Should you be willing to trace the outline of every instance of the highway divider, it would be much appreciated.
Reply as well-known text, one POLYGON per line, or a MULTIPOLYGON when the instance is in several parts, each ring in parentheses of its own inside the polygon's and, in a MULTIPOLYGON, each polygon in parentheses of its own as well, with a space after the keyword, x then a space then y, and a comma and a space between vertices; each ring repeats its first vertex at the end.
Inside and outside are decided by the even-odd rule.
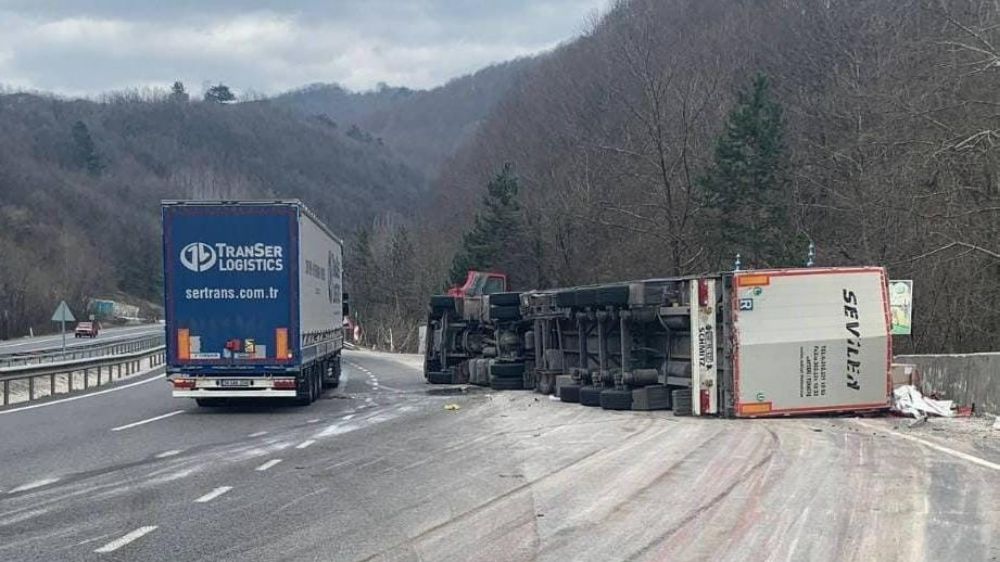
POLYGON ((1000 415, 1000 352, 985 353, 926 355, 902 355, 895 358, 894 363, 915 365, 919 376, 919 389, 926 395, 937 394, 960 405, 967 406, 975 405, 976 413, 1000 415))
POLYGON ((0 407, 16 403, 25 403, 59 394, 66 394, 86 390, 95 386, 100 386, 143 371, 144 367, 153 368, 163 364, 165 360, 165 347, 163 343, 163 336, 159 336, 160 342, 159 346, 141 348, 118 354, 63 361, 54 361, 41 364, 16 366, 0 368, 0 407))
POLYGON ((164 345, 165 338, 164 334, 148 334, 126 339, 121 339, 109 342, 99 342, 69 347, 65 351, 59 350, 46 350, 23 352, 4 353, 0 354, 0 369, 21 366, 70 361, 105 356, 120 355, 155 348, 164 345))

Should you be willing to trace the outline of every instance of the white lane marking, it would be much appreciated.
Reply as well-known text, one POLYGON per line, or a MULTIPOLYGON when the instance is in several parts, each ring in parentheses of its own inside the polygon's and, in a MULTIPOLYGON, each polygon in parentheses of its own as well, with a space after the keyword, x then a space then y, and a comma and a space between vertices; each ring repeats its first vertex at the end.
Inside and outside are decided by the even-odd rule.
POLYGON ((22 485, 11 490, 6 493, 11 494, 26 491, 48 485, 57 482, 60 478, 47 478, 35 481, 22 485))
POLYGON ((249 434, 249 437, 259 437, 268 434, 268 431, 260 431, 253 433, 249 434))
POLYGON ((195 503, 206 503, 226 493, 233 488, 230 486, 223 486, 216 488, 210 492, 202 496, 195 500, 195 503))
POLYGON ((315 443, 315 440, 307 440, 294 447, 297 449, 303 449, 315 443))
POLYGON ((255 470, 261 472, 265 471, 283 461, 280 459, 272 459, 257 467, 255 470))
POLYGON ((881 431, 900 438, 911 441, 977 465, 995 470, 1000 472, 1000 464, 994 463, 973 455, 945 447, 917 437, 882 428, 876 425, 857 420, 858 424, 868 427, 874 430, 881 431))
POLYGON ((127 534, 120 538, 110 542, 99 548, 94 551, 96 553, 107 553, 112 552, 128 544, 157 529, 157 526, 143 526, 127 534))
POLYGON ((169 450, 155 455, 155 458, 165 458, 177 455, 181 453, 183 451, 179 450, 169 450))
POLYGON ((317 423, 321 420, 317 418, 316 419, 312 419, 306 421, 308 422, 306 423, 311 424, 317 423))
POLYGON ((344 416, 340 419, 345 420, 349 420, 355 417, 356 414, 349 414, 344 416))
POLYGON ((157 380, 163 381, 167 380, 161 377, 162 373, 157 373, 149 378, 137 382, 121 385, 109 389, 67 398, 6 410, 0 411, 0 415, 13 413, 38 408, 46 407, 58 404, 97 396, 148 383, 157 380))
POLYGON ((119 431, 139 426, 156 421, 171 417, 185 412, 185 410, 179 410, 151 418, 112 428, 111 431, 119 431))

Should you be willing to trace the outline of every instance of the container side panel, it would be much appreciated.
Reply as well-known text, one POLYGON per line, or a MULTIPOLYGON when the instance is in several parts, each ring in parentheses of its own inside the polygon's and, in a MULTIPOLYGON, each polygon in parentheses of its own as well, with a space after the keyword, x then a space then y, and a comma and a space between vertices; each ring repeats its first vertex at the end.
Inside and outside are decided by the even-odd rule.
POLYGON ((810 275, 778 272, 768 275, 768 282, 740 283, 737 275, 733 310, 737 346, 738 415, 766 415, 770 413, 820 411, 841 408, 845 410, 883 406, 888 402, 886 385, 889 338, 884 309, 883 272, 877 269, 820 272, 810 275))
POLYGON ((298 350, 291 346, 278 356, 278 334, 284 329, 292 342, 298 342, 298 284, 294 281, 298 274, 298 235, 297 208, 290 205, 253 205, 166 205, 163 209, 165 285, 168 350, 168 364, 172 367, 198 368, 275 366, 288 368, 296 363, 298 350))
POLYGON ((343 320, 341 303, 343 291, 342 276, 342 251, 340 243, 326 234, 310 217, 302 214, 300 229, 300 268, 302 275, 300 279, 301 287, 301 330, 303 337, 310 335, 327 333, 342 329, 343 320))

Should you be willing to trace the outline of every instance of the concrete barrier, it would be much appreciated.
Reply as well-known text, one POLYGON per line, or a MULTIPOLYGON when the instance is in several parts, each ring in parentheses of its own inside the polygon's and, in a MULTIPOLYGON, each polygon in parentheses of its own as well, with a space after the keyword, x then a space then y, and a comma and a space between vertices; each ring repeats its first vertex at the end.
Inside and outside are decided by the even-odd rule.
POLYGON ((976 353, 972 354, 938 355, 904 355, 895 357, 894 363, 907 363, 916 365, 919 373, 921 391, 927 394, 937 391, 943 398, 953 400, 959 405, 967 406, 975 404, 977 413, 1000 415, 1000 353, 976 353))

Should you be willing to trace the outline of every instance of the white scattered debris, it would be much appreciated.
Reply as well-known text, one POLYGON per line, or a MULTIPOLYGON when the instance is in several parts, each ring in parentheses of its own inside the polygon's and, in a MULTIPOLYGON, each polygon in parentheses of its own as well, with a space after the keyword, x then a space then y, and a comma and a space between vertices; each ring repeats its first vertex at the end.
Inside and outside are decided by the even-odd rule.
POLYGON ((953 417, 952 407, 953 402, 949 400, 936 400, 924 397, 920 391, 912 385, 903 385, 894 389, 891 410, 919 419, 929 415, 948 417, 953 417))

